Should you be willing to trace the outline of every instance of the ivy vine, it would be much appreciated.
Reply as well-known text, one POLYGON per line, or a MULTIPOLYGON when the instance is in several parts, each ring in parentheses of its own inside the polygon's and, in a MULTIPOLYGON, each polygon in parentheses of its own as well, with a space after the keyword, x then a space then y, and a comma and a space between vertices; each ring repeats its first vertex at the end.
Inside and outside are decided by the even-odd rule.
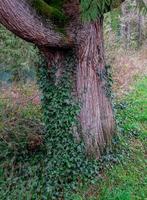
POLYGON ((42 106, 44 113, 44 120, 46 128, 45 142, 46 146, 47 154, 45 159, 46 165, 46 194, 49 194, 48 198, 55 199, 59 199, 64 197, 64 199, 71 199, 70 191, 76 190, 77 185, 84 183, 86 178, 87 182, 95 179, 98 172, 98 162, 94 160, 87 160, 84 145, 82 142, 77 142, 73 135, 73 126, 78 126, 77 120, 77 116, 79 112, 80 108, 77 101, 72 95, 73 87, 74 62, 74 58, 71 53, 66 56, 64 63, 63 71, 60 80, 56 83, 56 73, 59 66, 52 66, 49 71, 45 59, 41 59, 40 65, 38 69, 38 77, 40 88, 42 91, 42 106))

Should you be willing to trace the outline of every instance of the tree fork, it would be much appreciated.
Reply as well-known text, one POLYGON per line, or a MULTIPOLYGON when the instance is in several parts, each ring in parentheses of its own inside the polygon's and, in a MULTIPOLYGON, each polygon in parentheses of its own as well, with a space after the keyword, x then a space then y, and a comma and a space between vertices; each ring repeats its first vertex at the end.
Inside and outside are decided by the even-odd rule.
POLYGON ((72 39, 68 37, 67 37, 61 33, 54 31, 54 26, 50 23, 52 22, 47 22, 41 18, 28 2, 28 0, 3 0, 5 1, 0 1, 0 23, 2 24, 8 29, 14 33, 18 36, 27 41, 35 44, 38 46, 42 46, 60 48, 67 48, 72 45, 72 39))

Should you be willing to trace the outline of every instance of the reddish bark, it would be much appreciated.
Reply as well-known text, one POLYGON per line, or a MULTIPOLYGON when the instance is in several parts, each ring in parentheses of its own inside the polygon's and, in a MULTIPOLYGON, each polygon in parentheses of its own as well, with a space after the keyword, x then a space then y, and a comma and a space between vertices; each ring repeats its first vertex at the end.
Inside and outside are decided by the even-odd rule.
POLYGON ((60 33, 55 32, 51 23, 43 21, 38 15, 35 10, 31 7, 27 1, 28 0, 1 0, 0 3, 0 23, 1 23, 18 36, 24 39, 29 42, 31 42, 39 46, 58 47, 66 47, 71 46, 71 38, 70 40, 64 36, 60 33))
POLYGON ((82 135, 84 140, 86 144, 87 150, 89 154, 93 154, 99 157, 101 153, 106 146, 106 145, 110 144, 112 134, 114 133, 114 122, 112 108, 110 100, 107 96, 105 89, 106 84, 106 80, 102 77, 105 72, 105 64, 103 34, 103 24, 102 19, 94 23, 89 24, 84 26, 85 32, 85 40, 82 40, 78 48, 78 60, 79 60, 77 68, 77 89, 78 95, 81 100, 82 106, 80 116, 80 120, 82 128, 82 135))

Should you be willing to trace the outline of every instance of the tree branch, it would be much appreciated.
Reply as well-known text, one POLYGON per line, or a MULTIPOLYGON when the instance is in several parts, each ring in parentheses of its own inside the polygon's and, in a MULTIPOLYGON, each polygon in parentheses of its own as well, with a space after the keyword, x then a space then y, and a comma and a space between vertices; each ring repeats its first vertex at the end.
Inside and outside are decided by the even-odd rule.
POLYGON ((39 46, 54 47, 52 48, 61 47, 66 48, 70 46, 71 46, 71 41, 70 41, 62 34, 53 30, 53 26, 49 22, 45 22, 45 20, 42 20, 36 12, 29 4, 26 0, 0 0, 0 23, 2 24, 8 29, 14 33, 18 36, 29 42, 31 42, 39 46))

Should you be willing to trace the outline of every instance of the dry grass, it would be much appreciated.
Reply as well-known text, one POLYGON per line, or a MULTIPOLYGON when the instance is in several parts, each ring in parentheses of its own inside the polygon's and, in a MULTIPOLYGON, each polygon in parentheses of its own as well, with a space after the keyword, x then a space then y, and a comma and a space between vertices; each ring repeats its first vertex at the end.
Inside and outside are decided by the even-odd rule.
POLYGON ((21 84, 12 84, 11 86, 7 85, 6 85, 1 88, 0 89, 0 95, 1 93, 0 99, 3 100, 10 101, 12 104, 22 106, 26 106, 31 103, 37 105, 41 104, 40 103, 40 93, 37 86, 35 82, 31 82, 31 83, 23 85, 21 84))
POLYGON ((121 50, 119 51, 115 57, 114 61, 112 62, 113 70, 113 74, 114 82, 113 89, 116 94, 117 97, 121 97, 125 95, 131 91, 132 90, 132 86, 135 79, 141 76, 143 77, 147 75, 147 40, 146 42, 142 48, 140 50, 131 52, 125 52, 121 50))

